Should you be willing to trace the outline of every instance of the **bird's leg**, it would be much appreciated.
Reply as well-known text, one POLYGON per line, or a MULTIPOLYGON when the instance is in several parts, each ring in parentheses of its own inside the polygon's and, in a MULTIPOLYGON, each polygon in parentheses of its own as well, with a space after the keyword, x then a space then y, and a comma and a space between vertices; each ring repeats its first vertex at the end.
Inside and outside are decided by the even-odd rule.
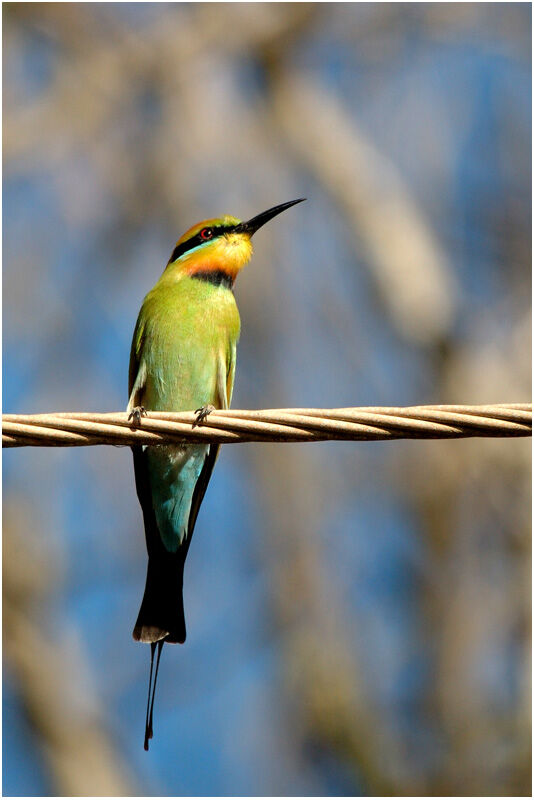
POLYGON ((141 417, 147 416, 147 410, 142 406, 137 406, 133 408, 128 417, 128 421, 133 420, 135 425, 140 425, 141 417))
POLYGON ((209 414, 216 410, 212 404, 207 404, 202 407, 197 409, 193 412, 197 415, 196 419, 193 424, 193 428, 197 426, 202 424, 209 414))

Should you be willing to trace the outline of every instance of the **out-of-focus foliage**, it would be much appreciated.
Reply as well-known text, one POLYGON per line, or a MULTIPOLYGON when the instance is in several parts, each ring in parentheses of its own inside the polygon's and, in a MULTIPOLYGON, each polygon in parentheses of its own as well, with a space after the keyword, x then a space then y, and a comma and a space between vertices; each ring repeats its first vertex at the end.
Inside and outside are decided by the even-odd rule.
MULTIPOLYGON (((195 221, 227 212, 243 218, 302 195, 309 200, 268 225, 255 239, 256 255, 235 286, 243 324, 233 405, 243 407, 525 401, 530 395, 531 10, 528 4, 9 4, 4 4, 4 411, 21 412, 124 409, 130 337, 142 298, 158 277, 178 236, 195 221)), ((149 651, 129 637, 144 585, 145 551, 130 454, 126 448, 31 449, 8 452, 4 460, 4 794, 300 795, 305 794, 528 795, 530 788, 530 449, 528 441, 475 440, 456 442, 228 446, 223 449, 198 522, 186 570, 187 644, 164 651, 156 707, 155 739, 148 755, 141 751, 149 651)))

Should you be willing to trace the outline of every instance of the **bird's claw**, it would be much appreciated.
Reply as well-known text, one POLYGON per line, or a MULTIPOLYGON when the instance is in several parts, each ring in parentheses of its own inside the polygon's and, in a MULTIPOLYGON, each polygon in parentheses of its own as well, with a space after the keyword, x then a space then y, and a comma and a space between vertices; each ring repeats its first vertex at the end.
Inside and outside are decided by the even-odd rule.
POLYGON ((133 420, 136 425, 140 425, 141 419, 143 416, 147 416, 147 410, 142 406, 137 406, 133 408, 128 417, 128 421, 133 420))
POLYGON ((193 428, 200 425, 204 422, 208 415, 215 411, 215 407, 211 404, 207 404, 202 407, 195 410, 196 418, 192 426, 193 428))

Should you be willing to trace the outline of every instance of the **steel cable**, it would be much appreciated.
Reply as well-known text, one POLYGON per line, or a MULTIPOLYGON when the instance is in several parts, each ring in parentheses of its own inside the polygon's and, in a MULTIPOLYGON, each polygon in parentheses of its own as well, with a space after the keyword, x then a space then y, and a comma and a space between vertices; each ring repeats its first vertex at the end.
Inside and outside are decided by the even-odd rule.
POLYGON ((41 446, 59 446, 160 444, 182 442, 297 442, 335 440, 380 440, 409 438, 422 439, 477 437, 511 437, 532 436, 532 407, 530 403, 489 405, 436 405, 401 407, 365 407, 330 409, 295 408, 260 410, 215 410, 198 426, 195 412, 149 412, 136 425, 125 412, 109 413, 66 412, 28 415, 3 414, 2 447, 41 446))

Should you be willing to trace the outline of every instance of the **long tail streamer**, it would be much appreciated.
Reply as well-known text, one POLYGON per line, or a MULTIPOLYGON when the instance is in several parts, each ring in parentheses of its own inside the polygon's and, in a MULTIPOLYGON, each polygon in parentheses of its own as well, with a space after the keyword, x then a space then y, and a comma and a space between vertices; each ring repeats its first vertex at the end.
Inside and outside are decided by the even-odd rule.
POLYGON ((148 752, 149 746, 149 741, 153 736, 153 714, 156 686, 160 660, 164 639, 157 642, 151 643, 151 654, 150 667, 149 682, 145 726, 144 750, 148 752), (154 679, 152 682, 154 661, 154 657, 156 646, 158 649, 154 679))

